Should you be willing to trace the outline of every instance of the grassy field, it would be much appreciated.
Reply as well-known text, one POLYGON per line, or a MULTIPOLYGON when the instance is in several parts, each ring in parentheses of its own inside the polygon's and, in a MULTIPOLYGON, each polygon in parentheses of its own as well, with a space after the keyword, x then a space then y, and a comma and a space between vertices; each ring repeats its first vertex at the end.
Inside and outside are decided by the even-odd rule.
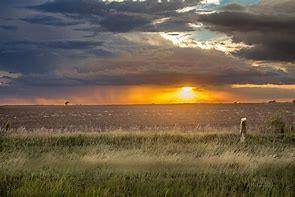
POLYGON ((240 143, 238 135, 230 133, 214 133, 146 132, 121 132, 95 133, 13 133, 0 137, 0 196, 22 196, 26 195, 35 196, 47 195, 52 196, 198 196, 251 196, 255 195, 264 196, 295 196, 295 134, 275 135, 249 135, 245 143, 240 143))

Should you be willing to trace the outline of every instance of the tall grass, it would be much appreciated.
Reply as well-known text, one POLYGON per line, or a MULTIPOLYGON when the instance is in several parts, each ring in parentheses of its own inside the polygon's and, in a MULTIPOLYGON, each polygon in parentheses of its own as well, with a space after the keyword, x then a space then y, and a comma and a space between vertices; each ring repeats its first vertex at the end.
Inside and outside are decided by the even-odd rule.
POLYGON ((295 135, 291 133, 284 135, 248 135, 245 143, 239 143, 239 136, 233 133, 214 133, 148 132, 128 132, 118 131, 105 133, 27 133, 9 133, 4 136, 0 137, 0 196, 46 195, 55 196, 181 196, 251 196, 255 195, 270 196, 294 196, 295 186, 294 182, 295 172, 295 135))

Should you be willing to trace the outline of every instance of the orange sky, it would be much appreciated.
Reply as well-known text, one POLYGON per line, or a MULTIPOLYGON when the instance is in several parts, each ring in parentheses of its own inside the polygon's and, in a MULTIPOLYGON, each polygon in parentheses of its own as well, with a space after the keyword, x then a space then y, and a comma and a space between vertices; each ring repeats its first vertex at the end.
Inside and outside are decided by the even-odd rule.
POLYGON ((114 104, 162 104, 185 103, 211 103, 234 102, 267 102, 270 96, 274 95, 273 99, 280 101, 291 101, 291 96, 294 95, 295 90, 294 86, 277 86, 269 85, 267 86, 263 85, 260 87, 256 85, 234 85, 230 87, 219 87, 218 89, 202 88, 185 84, 185 85, 169 87, 167 86, 97 86, 95 87, 81 88, 67 94, 50 97, 45 97, 39 96, 32 98, 14 98, 0 99, 0 104, 26 104, 49 105, 63 105, 65 101, 69 100, 71 104, 101 105, 114 104), (282 97, 275 97, 276 91, 286 93, 286 98, 282 97), (253 98, 253 95, 257 95, 257 98, 253 98))

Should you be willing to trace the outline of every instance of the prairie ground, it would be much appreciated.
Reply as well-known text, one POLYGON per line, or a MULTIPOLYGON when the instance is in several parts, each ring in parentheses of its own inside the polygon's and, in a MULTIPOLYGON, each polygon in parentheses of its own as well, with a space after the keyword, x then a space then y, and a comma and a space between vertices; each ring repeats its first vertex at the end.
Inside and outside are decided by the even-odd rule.
POLYGON ((143 130, 155 131, 162 130, 170 131, 175 130, 185 131, 220 132, 238 131, 241 118, 247 117, 247 125, 250 132, 265 132, 268 125, 268 121, 276 116, 282 117, 286 123, 286 130, 290 130, 287 126, 295 123, 295 105, 292 103, 277 103, 273 104, 259 103, 251 104, 185 104, 163 105, 150 105, 94 106, 22 106, 0 106, 0 126, 9 121, 13 129, 22 128, 26 128, 26 130, 31 130, 43 128, 56 130, 77 131, 109 131, 121 129, 130 131, 143 130))
POLYGON ((239 142, 239 136, 234 133, 145 132, 129 132, 119 131, 100 133, 86 132, 80 133, 58 133, 40 132, 8 133, 0 138, 0 196, 255 196, 295 196, 295 137, 294 133, 282 135, 274 134, 265 135, 259 134, 248 135, 244 143, 239 142))

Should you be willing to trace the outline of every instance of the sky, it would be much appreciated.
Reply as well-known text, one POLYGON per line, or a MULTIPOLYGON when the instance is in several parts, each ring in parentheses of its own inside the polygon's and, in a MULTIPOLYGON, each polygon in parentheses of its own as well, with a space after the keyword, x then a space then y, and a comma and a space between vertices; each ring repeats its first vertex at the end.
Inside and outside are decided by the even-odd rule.
POLYGON ((266 102, 270 100, 291 101, 295 98, 295 5, 294 0, 147 0, 134 1, 125 0, 0 0, 0 105, 9 104, 63 104, 68 100, 72 104, 137 104, 203 102, 266 102))

